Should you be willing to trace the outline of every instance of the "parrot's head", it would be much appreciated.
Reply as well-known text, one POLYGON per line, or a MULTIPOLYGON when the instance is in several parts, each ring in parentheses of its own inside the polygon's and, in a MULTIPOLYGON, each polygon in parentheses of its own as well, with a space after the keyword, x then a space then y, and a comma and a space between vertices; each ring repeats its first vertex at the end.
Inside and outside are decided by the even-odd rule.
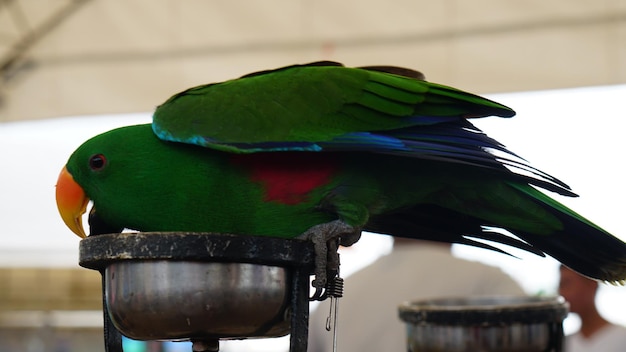
MULTIPOLYGON (((70 157, 67 163, 60 173, 56 186, 56 201, 59 212, 64 222, 70 230, 82 238, 87 237, 82 222, 82 216, 86 211, 89 201, 93 201, 94 207, 100 213, 107 215, 112 207, 121 207, 120 212, 125 211, 126 199, 124 193, 128 193, 128 187, 141 188, 140 184, 134 183, 130 178, 124 179, 124 170, 142 169, 141 161, 145 155, 151 151, 147 148, 141 149, 140 146, 144 146, 156 138, 152 133, 149 124, 125 127, 107 132, 92 138, 81 145, 70 157), (104 210, 100 212, 100 205, 104 210)), ((117 221, 113 215, 112 222, 117 221)), ((112 226, 118 225, 113 222, 112 226)))

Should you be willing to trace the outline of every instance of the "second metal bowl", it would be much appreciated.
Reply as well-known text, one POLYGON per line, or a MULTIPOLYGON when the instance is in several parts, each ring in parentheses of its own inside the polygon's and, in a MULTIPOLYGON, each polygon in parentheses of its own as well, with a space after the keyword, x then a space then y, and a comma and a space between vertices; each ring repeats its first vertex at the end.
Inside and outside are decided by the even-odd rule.
POLYGON ((562 350, 563 334, 562 322, 568 311, 568 307, 562 297, 485 297, 483 298, 459 298, 424 300, 404 304, 399 308, 400 318, 407 323, 408 345, 408 352, 476 352, 541 352, 562 350))

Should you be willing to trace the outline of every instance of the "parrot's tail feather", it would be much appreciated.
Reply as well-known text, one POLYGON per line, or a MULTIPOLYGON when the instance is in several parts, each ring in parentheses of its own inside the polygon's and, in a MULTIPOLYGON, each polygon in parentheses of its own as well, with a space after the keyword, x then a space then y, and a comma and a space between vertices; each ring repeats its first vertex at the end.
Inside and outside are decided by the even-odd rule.
MULTIPOLYGON (((498 202, 493 208, 481 209, 473 209, 469 206, 462 207, 463 211, 432 204, 422 204, 376 217, 372 217, 365 230, 374 232, 391 234, 394 236, 463 244, 492 250, 502 253, 511 254, 491 244, 497 243, 527 251, 542 256, 549 255, 577 272, 592 278, 613 283, 624 283, 626 279, 626 243, 608 233, 568 208, 527 184, 507 182, 512 188, 497 188, 493 191, 499 194, 497 199, 510 199, 514 202, 520 201, 523 208, 515 211, 498 202), (538 218, 531 216, 532 212, 545 213, 538 218)), ((479 190, 478 194, 484 194, 486 190, 479 190)))
MULTIPOLYGON (((545 253, 556 259, 563 264, 584 275, 592 278, 613 283, 624 283, 626 279, 626 245, 620 240, 608 234, 593 227, 589 227, 576 219, 571 218, 566 221, 566 226, 564 231, 546 235, 518 232, 514 233, 524 241, 519 241, 514 238, 495 231, 484 232, 479 235, 472 235, 471 238, 478 238, 504 244, 525 250, 541 256, 545 253)), ((478 247, 492 249, 488 247, 474 243, 464 243, 459 241, 458 243, 467 244, 478 247)), ((497 252, 505 252, 497 248, 497 252)))
POLYGON ((518 184, 510 184, 516 189, 530 196, 532 200, 542 207, 561 222, 562 229, 547 235, 518 231, 514 234, 553 257, 572 269, 584 275, 597 279, 614 283, 623 283, 626 279, 626 243, 612 235, 575 212, 535 189, 530 187, 524 187, 518 184))
MULTIPOLYGON (((544 257, 545 255, 542 251, 525 242, 507 234, 499 232, 495 230, 485 228, 483 232, 465 236, 467 238, 473 238, 490 241, 506 245, 520 249, 534 254, 540 256, 544 257)), ((502 250, 498 250, 505 253, 511 255, 511 254, 502 250)))
POLYGON ((560 233, 555 235, 545 236, 529 234, 519 234, 524 238, 566 266, 588 277, 612 283, 624 283, 626 279, 626 248, 622 242, 609 234, 593 231, 582 233, 560 233))
POLYGON ((482 226, 480 219, 466 216, 452 210, 432 205, 419 205, 380 217, 371 219, 365 230, 380 233, 389 233, 396 237, 412 238, 432 241, 463 244, 491 250, 508 255, 512 254, 481 240, 489 241, 506 245, 533 253, 540 256, 544 256, 543 252, 529 244, 519 239, 497 231, 489 227, 482 226))

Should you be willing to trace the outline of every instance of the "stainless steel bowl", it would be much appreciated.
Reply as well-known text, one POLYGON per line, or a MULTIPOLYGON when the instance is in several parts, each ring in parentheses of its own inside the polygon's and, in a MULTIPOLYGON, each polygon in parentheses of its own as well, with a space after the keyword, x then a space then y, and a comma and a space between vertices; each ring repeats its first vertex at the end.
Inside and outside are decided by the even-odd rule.
POLYGON ((568 307, 562 297, 492 297, 488 298, 455 298, 427 300, 405 303, 399 307, 400 318, 407 323, 408 352, 441 352, 445 351, 464 352, 522 352, 545 351, 561 351, 563 339, 562 322, 568 311, 568 307))
POLYGON ((283 267, 241 263, 202 262, 161 260, 134 260, 113 262, 105 269, 106 291, 106 303, 112 321, 118 330, 126 336, 138 340, 205 338, 268 337, 282 336, 289 333, 289 278, 287 270, 283 267))

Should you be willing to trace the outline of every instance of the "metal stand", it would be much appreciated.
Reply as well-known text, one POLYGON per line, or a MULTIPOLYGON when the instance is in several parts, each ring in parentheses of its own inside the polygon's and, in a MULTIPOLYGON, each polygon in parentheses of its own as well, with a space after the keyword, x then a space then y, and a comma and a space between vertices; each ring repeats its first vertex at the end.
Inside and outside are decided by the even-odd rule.
POLYGON ((102 277, 102 300, 103 308, 104 330, 103 328, 105 347, 105 352, 123 352, 122 341, 122 335, 113 324, 109 315, 105 297, 106 287, 105 277, 104 270, 99 270, 102 277))
POLYGON ((561 322, 554 322, 549 325, 549 329, 550 337, 549 348, 548 352, 552 351, 553 352, 562 352, 564 349, 564 342, 565 338, 564 334, 563 323, 561 322))
MULTIPOLYGON (((245 263, 278 266, 288 268, 291 273, 290 288, 290 352, 306 352, 308 336, 309 302, 309 280, 314 264, 314 250, 312 244, 302 240, 206 233, 126 233, 90 236, 81 241, 79 249, 79 264, 83 267, 99 271, 103 276, 103 303, 105 348, 107 352, 123 352, 121 340, 122 334, 114 325, 109 314, 105 298, 106 284, 104 272, 109 265, 116 262, 137 260, 142 261, 153 260, 192 261, 230 263, 245 263)), ((198 346, 207 346, 205 351, 219 351, 219 338, 210 337, 205 340, 194 337, 191 342, 199 341, 198 346)))

